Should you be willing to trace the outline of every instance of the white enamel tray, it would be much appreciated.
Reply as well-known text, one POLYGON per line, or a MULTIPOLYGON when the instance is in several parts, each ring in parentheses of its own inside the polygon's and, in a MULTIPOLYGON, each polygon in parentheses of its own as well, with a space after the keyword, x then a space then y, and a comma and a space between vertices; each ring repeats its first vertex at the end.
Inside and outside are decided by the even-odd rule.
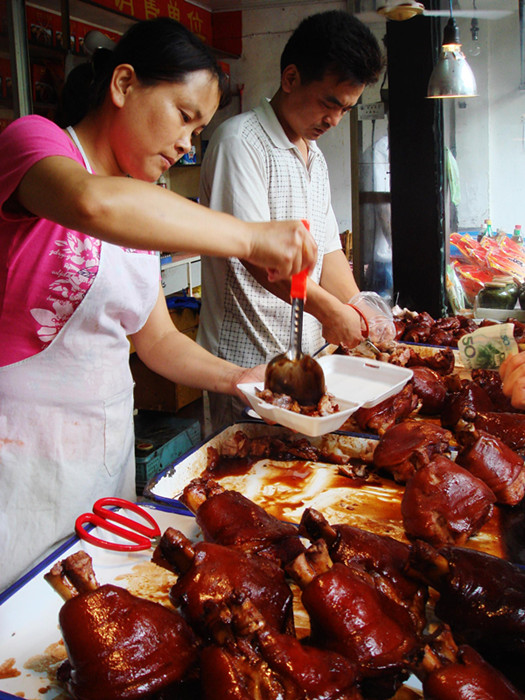
MULTIPOLYGON (((22 697, 28 700, 65 700, 66 696, 62 688, 52 682, 46 670, 56 650, 63 650, 58 623, 58 613, 64 601, 42 577, 50 570, 54 563, 82 549, 92 557, 95 573, 100 584, 112 583, 128 588, 153 566, 150 562, 152 550, 137 552, 119 552, 101 549, 73 537, 12 587, 0 595, 0 666, 4 667, 7 662, 15 673, 14 677, 0 677, 0 699, 22 697)), ((140 502, 142 506, 148 508, 163 532, 170 526, 182 531, 189 539, 197 539, 201 534, 194 518, 156 505, 140 502)), ((105 531, 97 533, 95 528, 94 534, 108 539, 113 536, 105 531)))
MULTIPOLYGON (((111 583, 122 586, 137 594, 162 603, 177 577, 150 563, 151 550, 140 552, 117 552, 100 549, 73 537, 15 585, 0 595, 0 665, 4 670, 8 664, 17 675, 10 677, 0 677, 0 700, 15 700, 22 697, 28 700, 65 700, 69 697, 59 685, 51 681, 46 669, 55 657, 57 646, 65 655, 58 626, 58 614, 63 602, 60 597, 42 577, 56 562, 83 548, 92 556, 95 573, 100 584, 111 583)), ((193 541, 203 538, 194 517, 164 509, 160 506, 141 502, 142 506, 150 509, 162 532, 169 526, 175 527, 193 541)), ((418 681, 412 676, 405 686, 413 689, 418 689, 418 681)), ((94 532, 103 537, 112 537, 108 532, 94 532)))

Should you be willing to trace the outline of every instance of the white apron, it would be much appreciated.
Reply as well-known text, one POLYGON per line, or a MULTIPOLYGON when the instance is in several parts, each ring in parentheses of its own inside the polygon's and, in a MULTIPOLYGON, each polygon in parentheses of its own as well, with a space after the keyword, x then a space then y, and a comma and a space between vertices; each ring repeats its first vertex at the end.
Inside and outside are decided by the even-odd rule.
POLYGON ((129 366, 129 344, 126 336, 139 330, 145 323, 157 299, 159 288, 159 264, 157 255, 133 252, 102 242, 98 274, 84 299, 50 345, 39 354, 0 369, 0 591, 9 585, 59 541, 73 532, 76 516, 92 507, 95 500, 104 496, 117 495, 132 499, 135 495, 135 471, 133 417, 133 381, 129 366))

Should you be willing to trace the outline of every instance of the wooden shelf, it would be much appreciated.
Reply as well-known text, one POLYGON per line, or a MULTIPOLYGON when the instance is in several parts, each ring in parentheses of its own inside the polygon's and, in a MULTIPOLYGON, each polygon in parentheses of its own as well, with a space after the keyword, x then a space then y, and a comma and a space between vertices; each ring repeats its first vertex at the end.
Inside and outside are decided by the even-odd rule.
POLYGON ((42 59, 47 60, 51 59, 57 62, 64 60, 67 52, 59 47, 53 46, 48 46, 41 44, 30 42, 28 44, 30 59, 35 59, 37 60, 42 59))
MULTIPOLYGON (((122 34, 133 24, 137 21, 136 20, 111 9, 97 6, 83 0, 70 0, 69 5, 69 15, 71 20, 83 22, 97 27, 103 29, 122 34)), ((52 12, 59 15, 61 14, 61 0, 42 0, 42 2, 28 2, 29 6, 52 12)))

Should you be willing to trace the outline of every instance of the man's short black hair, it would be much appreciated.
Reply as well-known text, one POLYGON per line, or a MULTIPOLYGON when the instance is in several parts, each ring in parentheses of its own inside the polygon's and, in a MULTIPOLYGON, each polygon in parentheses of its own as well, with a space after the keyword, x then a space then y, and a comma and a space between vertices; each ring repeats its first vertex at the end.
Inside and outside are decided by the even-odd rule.
POLYGON ((291 63, 297 66, 302 82, 307 83, 323 79, 326 73, 334 73, 341 80, 363 85, 368 85, 377 81, 384 65, 384 61, 377 40, 367 26, 348 12, 335 10, 314 14, 304 19, 295 30, 286 45, 281 56, 281 74, 291 63))

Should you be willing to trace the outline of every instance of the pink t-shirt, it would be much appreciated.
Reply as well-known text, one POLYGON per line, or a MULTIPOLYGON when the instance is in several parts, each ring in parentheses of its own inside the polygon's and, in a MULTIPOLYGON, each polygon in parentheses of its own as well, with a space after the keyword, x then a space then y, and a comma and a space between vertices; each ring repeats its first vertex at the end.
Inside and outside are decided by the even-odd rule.
POLYGON ((30 167, 47 156, 66 156, 84 165, 82 157, 68 136, 54 123, 40 116, 32 115, 15 120, 0 136, 0 159, 3 165, 0 175, 0 258, 3 262, 0 272, 0 365, 4 366, 22 360, 43 350, 53 339, 73 313, 91 286, 98 270, 101 242, 91 236, 67 229, 46 219, 40 219, 31 215, 13 214, 5 205, 30 167))
POLYGON ((0 175, 0 318, 0 367, 17 362, 40 352, 50 344, 82 301, 97 275, 100 259, 101 241, 89 235, 70 230, 49 220, 12 212, 6 204, 29 168, 42 159, 51 156, 64 156, 85 165, 81 154, 65 132, 52 122, 40 116, 32 115, 17 119, 0 134, 0 161, 3 165, 0 175))

